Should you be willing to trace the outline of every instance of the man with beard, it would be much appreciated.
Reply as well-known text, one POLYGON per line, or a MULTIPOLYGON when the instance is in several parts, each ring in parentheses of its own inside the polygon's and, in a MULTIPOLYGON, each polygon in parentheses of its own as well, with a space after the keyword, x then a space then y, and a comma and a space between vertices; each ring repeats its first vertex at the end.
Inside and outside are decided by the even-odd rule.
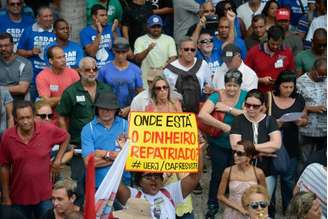
MULTIPOLYGON (((98 72, 95 59, 89 57, 85 57, 80 62, 79 68, 80 80, 76 82, 64 91, 59 103, 56 108, 56 110, 59 115, 59 123, 61 127, 65 127, 71 135, 70 143, 77 149, 81 149, 81 141, 80 134, 83 126, 92 120, 94 116, 95 110, 94 102, 96 97, 101 92, 111 92, 111 88, 107 85, 96 80, 98 72)), ((84 174, 84 163, 80 153, 75 153, 71 161, 71 176, 73 180, 77 181, 77 191, 80 195, 77 201, 78 206, 83 206, 83 194, 84 188, 83 184, 84 174)))
POLYGON ((173 38, 167 35, 162 33, 163 23, 161 17, 157 15, 154 15, 147 19, 147 27, 148 33, 140 37, 136 40, 134 48, 135 57, 135 61, 139 63, 141 62, 141 68, 143 75, 143 84, 146 88, 147 82, 146 77, 149 71, 160 71, 169 63, 175 59, 177 55, 175 43, 173 38))
POLYGON ((115 21, 112 25, 108 24, 108 20, 106 8, 102 5, 96 4, 91 8, 91 12, 93 21, 92 25, 90 25, 81 30, 80 35, 80 40, 86 54, 92 57, 96 58, 98 68, 102 67, 108 62, 114 59, 114 55, 112 49, 112 43, 119 33, 117 26, 119 22, 115 21))
POLYGON ((284 31, 282 27, 278 25, 273 25, 268 31, 268 40, 265 42, 251 48, 248 52, 245 62, 245 64, 255 71, 258 77, 259 83, 259 88, 262 92, 266 92, 271 90, 274 83, 280 72, 287 70, 293 71, 295 67, 294 59, 292 52, 290 48, 284 48, 283 45, 284 35, 284 31))

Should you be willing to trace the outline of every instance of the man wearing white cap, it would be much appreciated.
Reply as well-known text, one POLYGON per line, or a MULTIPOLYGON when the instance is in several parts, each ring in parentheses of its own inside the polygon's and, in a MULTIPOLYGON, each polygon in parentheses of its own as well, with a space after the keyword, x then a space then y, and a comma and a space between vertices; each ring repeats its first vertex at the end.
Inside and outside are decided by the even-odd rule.
POLYGON ((142 76, 144 87, 147 87, 146 78, 149 71, 161 71, 167 64, 175 59, 177 55, 175 43, 173 38, 167 35, 162 33, 163 22, 160 16, 156 15, 153 15, 147 19, 147 31, 148 33, 138 38, 137 39, 134 46, 135 61, 141 64, 142 76))

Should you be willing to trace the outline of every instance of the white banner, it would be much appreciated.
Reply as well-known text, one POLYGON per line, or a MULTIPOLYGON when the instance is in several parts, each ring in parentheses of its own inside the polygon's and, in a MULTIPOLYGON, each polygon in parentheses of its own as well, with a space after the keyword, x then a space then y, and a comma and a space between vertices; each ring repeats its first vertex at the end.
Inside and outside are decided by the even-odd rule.
POLYGON ((123 147, 123 148, 116 158, 107 174, 96 192, 95 196, 96 206, 96 218, 98 219, 107 218, 112 209, 113 203, 116 196, 117 191, 120 184, 128 154, 128 150, 129 144, 127 140, 123 147))

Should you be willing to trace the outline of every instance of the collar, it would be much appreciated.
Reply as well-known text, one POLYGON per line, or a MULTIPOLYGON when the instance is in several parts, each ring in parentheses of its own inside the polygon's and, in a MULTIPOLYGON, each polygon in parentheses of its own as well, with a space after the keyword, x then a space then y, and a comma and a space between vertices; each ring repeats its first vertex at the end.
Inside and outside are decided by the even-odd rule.
POLYGON ((41 27, 39 25, 36 21, 32 26, 32 31, 37 32, 46 32, 44 31, 49 32, 53 32, 53 26, 49 29, 44 29, 41 27))
MULTIPOLYGON (((83 87, 82 82, 81 84, 81 80, 80 79, 77 83, 76 81, 77 85, 77 89, 80 91, 87 92, 83 87)), ((96 91, 100 90, 98 89, 103 89, 104 87, 104 85, 97 80, 96 81, 96 91)))
MULTIPOLYGON (((92 122, 92 123, 96 125, 100 125, 106 128, 108 127, 105 127, 103 123, 100 119, 99 116, 95 116, 95 117, 92 122)), ((118 123, 118 118, 115 114, 114 119, 110 128, 114 126, 114 124, 118 123)))

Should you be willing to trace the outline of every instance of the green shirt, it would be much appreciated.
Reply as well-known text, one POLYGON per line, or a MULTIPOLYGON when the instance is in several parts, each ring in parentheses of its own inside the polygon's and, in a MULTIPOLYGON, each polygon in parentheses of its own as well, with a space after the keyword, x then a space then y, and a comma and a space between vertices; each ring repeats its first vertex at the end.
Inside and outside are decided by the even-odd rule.
POLYGON ((316 55, 314 54, 313 53, 311 49, 307 49, 307 50, 302 51, 296 55, 295 61, 296 63, 296 69, 298 70, 302 70, 304 74, 305 73, 308 72, 311 70, 316 59, 316 55))
MULTIPOLYGON (((62 95, 59 103, 56 108, 57 113, 62 116, 69 118, 69 123, 68 132, 70 133, 71 137, 70 143, 76 145, 80 147, 81 140, 80 135, 83 126, 92 120, 95 114, 95 108, 94 103, 91 98, 88 92, 83 87, 80 80, 66 89, 62 95)), ((97 81, 96 98, 100 92, 112 92, 111 87, 101 82, 97 81)))
MULTIPOLYGON (((229 138, 229 133, 222 133, 219 137, 213 138, 215 137, 208 136, 208 140, 209 144, 213 146, 218 147, 229 149, 231 149, 229 138)), ((237 109, 242 109, 245 99, 247 92, 243 90, 240 90, 240 93, 239 98, 237 102, 233 107, 237 109)), ((229 125, 231 126, 235 117, 231 114, 229 113, 225 113, 223 121, 224 123, 229 125)), ((211 94, 209 98, 207 99, 210 100, 215 106, 216 104, 216 103, 221 101, 220 98, 220 96, 218 92, 214 92, 216 93, 211 94)))
MULTIPOLYGON (((113 23, 114 20, 117 19, 120 21, 122 17, 123 10, 119 0, 108 0, 110 1, 108 7, 108 23, 113 23)), ((86 10, 87 20, 87 25, 91 25, 92 24, 92 20, 91 9, 94 4, 99 4, 105 7, 106 8, 107 1, 104 3, 103 3, 98 0, 86 0, 86 4, 87 6, 86 10)))

